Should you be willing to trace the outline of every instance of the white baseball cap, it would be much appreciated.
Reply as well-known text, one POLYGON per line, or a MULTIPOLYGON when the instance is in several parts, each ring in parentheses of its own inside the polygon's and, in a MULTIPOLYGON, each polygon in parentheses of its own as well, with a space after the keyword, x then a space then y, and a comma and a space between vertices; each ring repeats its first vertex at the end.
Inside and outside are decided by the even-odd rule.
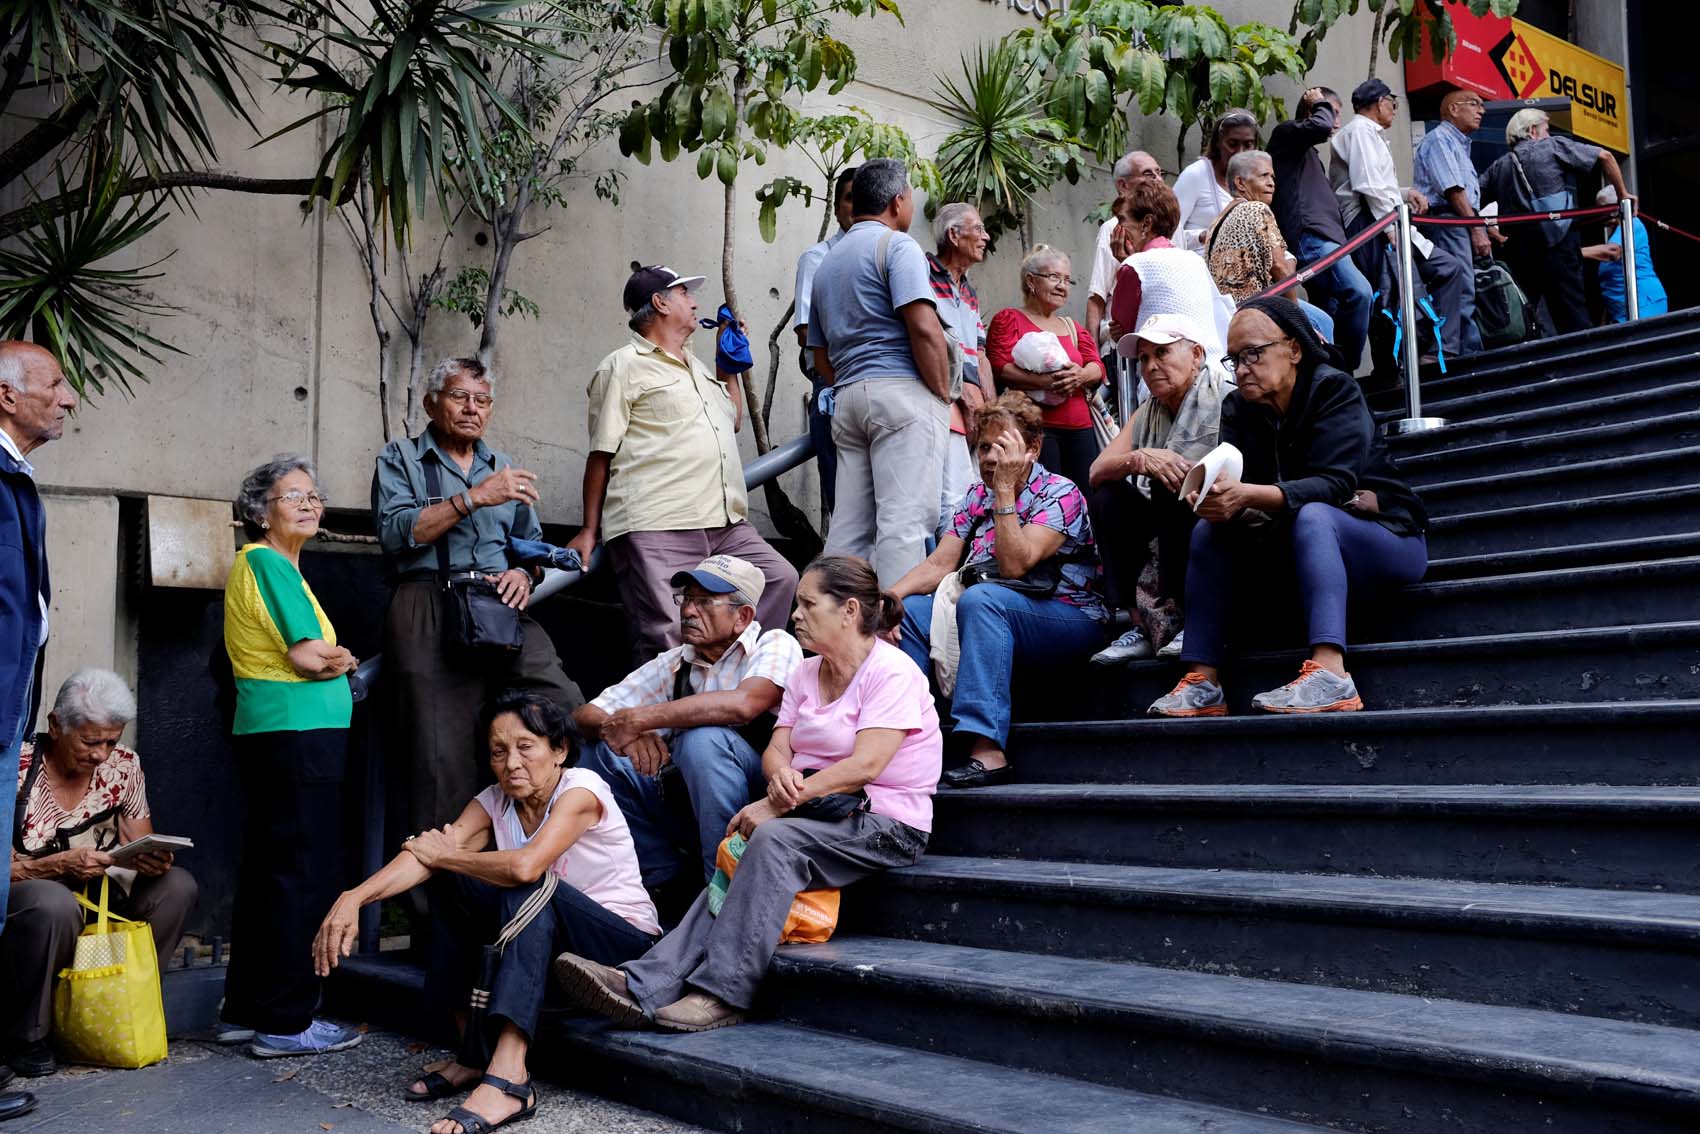
POLYGON ((1203 335, 1195 321, 1183 314, 1174 313, 1151 315, 1137 332, 1124 335, 1118 340, 1117 351, 1123 358, 1132 359, 1137 358, 1137 344, 1140 339, 1157 344, 1168 344, 1183 340, 1202 345, 1204 341, 1203 335))

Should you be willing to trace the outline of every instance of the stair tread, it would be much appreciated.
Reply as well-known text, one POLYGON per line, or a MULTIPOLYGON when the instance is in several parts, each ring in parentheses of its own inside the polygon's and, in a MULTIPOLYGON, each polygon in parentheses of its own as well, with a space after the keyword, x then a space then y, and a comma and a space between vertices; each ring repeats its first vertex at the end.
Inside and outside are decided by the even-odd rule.
MULTIPOLYGON (((1630 363, 1615 367, 1564 375, 1543 377, 1516 385, 1482 388, 1482 383, 1467 391, 1424 391, 1423 412, 1450 418, 1470 406, 1491 405, 1505 401, 1515 401, 1535 394, 1570 388, 1586 388, 1600 384, 1616 373, 1628 381, 1653 370, 1677 370, 1700 363, 1700 352, 1646 362, 1630 363)), ((1378 421, 1396 420, 1405 416, 1402 408, 1374 411, 1378 421)), ((1680 384, 1680 379, 1667 385, 1680 384)))
MULTIPOLYGON (((1677 502, 1700 499, 1700 484, 1680 484, 1667 487, 1569 498, 1561 500, 1483 509, 1478 511, 1451 513, 1430 518, 1429 532, 1467 523, 1491 522, 1538 513, 1544 515, 1607 508, 1620 508, 1665 501, 1677 502)), ((1519 476, 1534 475, 1520 472, 1519 476)))
POLYGON ((1280 1045, 1355 1062, 1431 1067, 1455 1075, 1511 1077, 1592 1092, 1606 1085, 1657 1092, 1666 1100, 1700 1098, 1700 1047, 1687 1029, 1528 1009, 1321 985, 1309 985, 1142 965, 875 937, 842 936, 824 945, 782 947, 774 963, 789 975, 901 987, 911 996, 936 990, 958 1001, 965 999, 1004 1006, 1023 1014, 1157 1021, 1173 1029, 1262 1046, 1280 1045))
MULTIPOLYGON (((1490 454, 1506 449, 1543 450, 1550 448, 1563 449, 1573 443, 1585 443, 1657 432, 1681 424, 1700 425, 1700 410, 1607 424, 1526 437, 1492 439, 1448 449, 1425 449, 1415 452, 1398 451, 1397 458, 1400 468, 1409 471, 1490 454)), ((1595 404, 1602 407, 1622 405, 1621 398, 1605 398, 1595 402, 1474 420, 1445 428, 1463 431, 1487 431, 1523 423, 1536 416, 1550 414, 1556 418, 1573 420, 1576 414, 1595 404)), ((1400 435, 1407 438, 1442 437, 1445 430, 1400 435)), ((1700 380, 1691 384, 1695 391, 1700 392, 1700 380)))
POLYGON ((567 1032, 578 1043, 592 1045, 642 1065, 648 1075, 683 1074, 718 1094, 740 1096, 758 1091, 791 1100, 809 1110, 877 1117, 883 1125, 916 1130, 969 1130, 1026 1134, 1038 1130, 1064 1130, 1081 1134, 1302 1134, 1317 1128, 1276 1118, 1002 1066, 777 1022, 757 1022, 703 1033, 674 1035, 570 1025, 567 1032))
POLYGON ((1632 561, 1649 561, 1660 556, 1675 558, 1700 550, 1700 530, 1618 540, 1603 540, 1581 544, 1552 545, 1511 551, 1484 553, 1430 559, 1427 574, 1469 572, 1481 569, 1481 573, 1455 574, 1455 579, 1482 577, 1496 570, 1525 565, 1527 570, 1549 570, 1564 566, 1590 565, 1599 566, 1632 561), (1577 564, 1569 561, 1590 558, 1599 559, 1593 564, 1577 564))
POLYGON ((1700 718, 1700 699, 1673 699, 1642 702, 1554 703, 1523 705, 1454 706, 1390 709, 1367 709, 1359 712, 1319 714, 1297 718, 1279 713, 1192 719, 1151 718, 1021 723, 1013 727, 1012 736, 1019 737, 1042 732, 1054 736, 1090 734, 1157 733, 1201 729, 1257 733, 1285 732, 1298 728, 1312 729, 1319 735, 1357 731, 1443 729, 1456 723, 1460 715, 1467 714, 1480 726, 1527 724, 1536 721, 1558 724, 1600 724, 1612 718, 1663 719, 1700 718))
POLYGON ((1422 878, 1311 874, 929 855, 913 866, 889 871, 889 882, 906 886, 921 884, 991 888, 1001 893, 1022 892, 1058 900, 1077 893, 1112 902, 1131 894, 1166 895, 1196 903, 1393 915, 1403 920, 1420 917, 1483 925, 1515 924, 1555 931, 1575 931, 1700 945, 1700 895, 1422 878))
POLYGON ((1492 473, 1454 480, 1425 483, 1417 486, 1418 493, 1424 498, 1460 495, 1484 489, 1492 490, 1512 482, 1525 480, 1578 479, 1612 475, 1642 465, 1676 464, 1691 468, 1700 454, 1700 446, 1684 446, 1648 452, 1579 461, 1507 473, 1492 473))
POLYGON ((1686 345, 1696 337, 1694 309, 1686 309, 1643 319, 1633 324, 1613 324, 1555 337, 1541 338, 1484 351, 1451 361, 1448 375, 1441 375, 1436 367, 1423 369, 1422 380, 1425 393, 1433 386, 1450 381, 1460 382, 1552 363, 1556 357, 1574 359, 1605 352, 1620 352, 1624 349, 1686 345))
POLYGON ((1556 584, 1577 583, 1596 579, 1610 581, 1648 576, 1683 575, 1700 570, 1700 556, 1677 557, 1515 572, 1461 579, 1417 583, 1402 589, 1405 594, 1444 594, 1477 589, 1539 589, 1556 584))
POLYGON ((1606 785, 1456 785, 1367 784, 1355 785, 1265 784, 1075 784, 1016 783, 969 789, 952 789, 938 797, 951 804, 1053 807, 1205 804, 1248 808, 1268 814, 1281 807, 1366 812, 1445 810, 1450 814, 1471 807, 1497 812, 1516 811, 1557 813, 1630 811, 1642 819, 1657 814, 1681 817, 1700 813, 1700 786, 1655 787, 1606 785))

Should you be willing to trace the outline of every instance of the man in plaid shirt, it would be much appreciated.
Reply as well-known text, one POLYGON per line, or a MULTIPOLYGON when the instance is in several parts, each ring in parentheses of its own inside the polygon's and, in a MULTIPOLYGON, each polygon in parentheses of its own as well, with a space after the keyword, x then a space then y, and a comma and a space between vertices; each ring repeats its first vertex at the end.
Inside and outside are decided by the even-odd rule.
POLYGON ((671 578, 680 611, 683 645, 663 652, 574 713, 574 720, 588 742, 579 765, 597 772, 609 785, 631 829, 646 886, 654 891, 674 883, 698 889, 687 868, 693 854, 701 858, 704 882, 713 875, 716 850, 734 813, 766 792, 760 756, 785 687, 803 657, 797 641, 783 629, 764 630, 754 617, 766 582, 762 572, 748 561, 718 554, 671 578), (679 796, 688 793, 689 822, 679 796))

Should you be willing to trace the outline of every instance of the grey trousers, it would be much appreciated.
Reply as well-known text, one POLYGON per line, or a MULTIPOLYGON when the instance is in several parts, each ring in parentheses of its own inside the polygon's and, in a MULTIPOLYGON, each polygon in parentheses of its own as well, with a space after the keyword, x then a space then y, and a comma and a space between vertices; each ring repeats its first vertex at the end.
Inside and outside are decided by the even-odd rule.
POLYGON ((624 965, 630 993, 649 1016, 685 995, 687 988, 707 993, 740 1010, 749 1009, 778 945, 792 902, 799 891, 843 887, 888 867, 912 865, 924 852, 928 835, 897 820, 863 811, 838 821, 778 818, 758 826, 740 862, 718 917, 710 913, 705 889, 677 927, 640 958, 624 965))
POLYGON ((398 583, 388 610, 384 637, 385 677, 391 711, 387 750, 411 765, 411 832, 454 821, 488 777, 483 741, 475 736, 478 714, 486 700, 511 687, 537 691, 570 712, 585 703, 580 689, 565 673, 547 632, 523 613, 524 646, 510 666, 478 670, 449 663, 443 647, 444 594, 431 580, 398 583))
POLYGON ((763 630, 784 629, 789 621, 798 582, 798 570, 760 536, 751 523, 745 521, 718 528, 633 532, 608 540, 606 547, 624 608, 631 621, 635 660, 640 665, 652 660, 657 654, 681 644, 680 613, 673 599, 672 576, 691 569, 710 556, 724 554, 745 560, 762 572, 765 584, 757 609, 757 620, 763 630))
MULTIPOLYGON (((53 992, 58 973, 72 963, 84 916, 71 888, 53 879, 13 882, 8 902, 5 934, 0 937, 0 991, 8 992, 0 1000, 7 1007, 0 1031, 11 1047, 46 1040, 53 1024, 53 992)), ((150 923, 162 972, 167 966, 195 903, 199 887, 190 872, 174 866, 163 875, 156 877, 138 876, 128 896, 121 898, 116 887, 111 887, 111 909, 125 917, 150 923)))
POLYGON ((838 457, 835 505, 825 551, 860 556, 873 564, 882 588, 889 588, 926 557, 928 540, 938 523, 950 408, 914 378, 868 378, 836 390, 832 430, 838 457))

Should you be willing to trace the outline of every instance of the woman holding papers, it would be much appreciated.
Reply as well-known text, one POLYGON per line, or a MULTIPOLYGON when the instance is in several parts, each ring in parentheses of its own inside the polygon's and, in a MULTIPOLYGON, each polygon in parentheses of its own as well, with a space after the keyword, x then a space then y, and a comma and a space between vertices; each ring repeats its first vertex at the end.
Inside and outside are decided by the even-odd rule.
POLYGON ((73 895, 88 883, 110 874, 111 910, 125 917, 150 922, 162 970, 176 947, 198 892, 193 876, 173 864, 170 852, 142 854, 117 865, 111 851, 154 831, 138 754, 117 742, 136 714, 135 698, 118 674, 92 667, 73 674, 60 688, 48 720, 48 730, 22 749, 17 799, 22 813, 10 859, 11 881, 4 935, 0 935, 0 994, 8 1013, 0 1019, 0 1050, 16 1073, 30 1077, 52 1074, 57 1067, 50 1044, 55 976, 71 964, 84 917, 73 895))
POLYGON ((1234 597, 1250 592, 1264 610, 1287 606, 1287 597, 1270 575, 1290 561, 1307 626, 1311 655, 1293 682, 1253 698, 1255 707, 1270 712, 1309 713, 1361 710, 1362 702, 1344 664, 1347 600, 1354 592, 1416 583, 1427 570, 1426 510, 1390 458, 1358 385, 1338 367, 1337 352, 1319 339, 1302 312, 1292 301, 1280 297, 1251 300, 1235 314, 1229 329, 1227 361, 1237 377, 1238 389, 1227 397, 1222 411, 1222 439, 1244 457, 1241 476, 1219 472, 1203 497, 1187 493, 1201 520, 1193 532, 1186 587, 1185 675, 1173 691, 1151 705, 1152 715, 1182 717, 1226 715, 1226 703, 1217 675, 1234 597))

